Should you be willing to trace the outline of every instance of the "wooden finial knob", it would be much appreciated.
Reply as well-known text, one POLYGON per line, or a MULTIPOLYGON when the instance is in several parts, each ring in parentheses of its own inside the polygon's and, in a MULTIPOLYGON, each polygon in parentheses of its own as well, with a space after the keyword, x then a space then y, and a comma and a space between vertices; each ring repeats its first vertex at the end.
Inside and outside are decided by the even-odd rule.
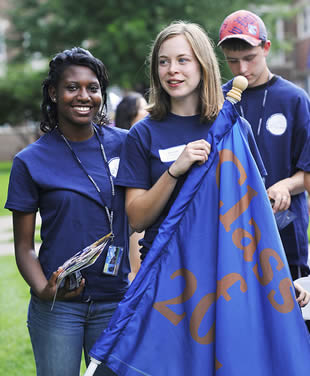
POLYGON ((248 80, 243 76, 239 76, 241 75, 237 76, 233 79, 233 84, 232 84, 234 88, 237 88, 242 92, 247 88, 248 84, 248 80))
POLYGON ((233 81, 232 85, 233 85, 232 89, 227 93, 227 99, 230 100, 230 99, 235 103, 241 100, 241 95, 243 91, 247 88, 248 84, 248 82, 246 78, 242 76, 236 76, 233 81))

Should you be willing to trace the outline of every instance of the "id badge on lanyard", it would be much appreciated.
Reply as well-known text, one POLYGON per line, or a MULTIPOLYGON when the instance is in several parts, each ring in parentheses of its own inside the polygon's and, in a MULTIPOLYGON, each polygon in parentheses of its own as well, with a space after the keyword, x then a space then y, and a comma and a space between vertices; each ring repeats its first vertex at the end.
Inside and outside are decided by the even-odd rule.
POLYGON ((118 274, 119 269, 123 254, 123 247, 116 246, 112 245, 110 245, 108 249, 104 266, 103 271, 104 274, 112 275, 113 276, 117 276, 118 274))
MULTIPOLYGON (((104 267, 102 272, 113 276, 117 276, 122 258, 123 252, 123 247, 117 246, 111 244, 108 249, 105 262, 104 267)), ((113 225, 113 209, 110 209, 106 206, 104 196, 103 198, 103 193, 100 189, 94 178, 88 173, 81 160, 80 160, 69 142, 59 129, 58 129, 61 136, 65 143, 71 151, 76 161, 85 174, 89 179, 96 189, 104 204, 105 209, 109 223, 111 232, 113 236, 112 239, 114 238, 113 225)), ((100 149, 111 186, 112 202, 115 196, 115 191, 113 179, 109 166, 104 147, 99 137, 96 127, 94 125, 94 132, 98 141, 100 149)), ((79 280, 80 276, 76 276, 76 280, 69 281, 74 287, 77 281, 79 280)))

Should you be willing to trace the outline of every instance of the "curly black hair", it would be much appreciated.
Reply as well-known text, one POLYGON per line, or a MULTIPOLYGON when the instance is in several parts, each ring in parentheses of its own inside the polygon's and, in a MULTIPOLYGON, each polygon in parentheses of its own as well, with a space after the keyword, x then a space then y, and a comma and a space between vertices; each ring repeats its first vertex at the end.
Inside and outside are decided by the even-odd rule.
POLYGON ((57 108, 55 103, 51 100, 49 93, 49 87, 53 87, 57 88, 57 86, 64 70, 71 65, 76 65, 85 66, 91 69, 96 75, 99 81, 103 100, 103 105, 98 113, 97 113, 95 121, 100 126, 108 124, 108 118, 106 112, 107 96, 108 76, 107 71, 102 61, 94 57, 89 51, 79 47, 76 47, 59 53, 49 62, 49 70, 47 78, 42 82, 43 97, 41 107, 42 116, 43 118, 40 124, 41 131, 45 133, 54 129, 58 124, 57 108))

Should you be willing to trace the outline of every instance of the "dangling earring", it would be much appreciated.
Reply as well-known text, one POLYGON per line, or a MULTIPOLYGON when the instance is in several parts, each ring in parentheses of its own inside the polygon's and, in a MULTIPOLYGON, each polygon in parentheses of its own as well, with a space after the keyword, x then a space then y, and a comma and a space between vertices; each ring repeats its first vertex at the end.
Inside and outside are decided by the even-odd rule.
POLYGON ((56 102, 56 97, 52 97, 54 98, 51 98, 53 102, 57 103, 56 102))

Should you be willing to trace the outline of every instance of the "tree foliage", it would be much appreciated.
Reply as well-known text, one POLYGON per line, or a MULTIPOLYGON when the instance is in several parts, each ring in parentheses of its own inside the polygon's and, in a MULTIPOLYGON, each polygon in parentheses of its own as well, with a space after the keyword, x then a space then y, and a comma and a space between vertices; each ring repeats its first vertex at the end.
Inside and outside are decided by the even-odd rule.
MULTIPOLYGON (((15 60, 19 63, 28 62, 36 54, 49 59, 58 52, 64 49, 79 45, 88 49, 105 63, 109 72, 110 84, 142 91, 148 87, 148 80, 147 57, 149 53, 151 44, 159 30, 174 20, 185 20, 198 23, 208 31, 209 35, 216 43, 218 39, 218 29, 226 15, 238 9, 250 9, 248 0, 222 0, 217 2, 213 0, 158 0, 154 1, 136 0, 132 1, 124 0, 85 1, 67 0, 9 0, 12 7, 10 16, 15 32, 11 34, 9 44, 18 51, 15 60)), ((221 53, 217 50, 224 79, 231 77, 223 64, 221 53)), ((252 0, 251 4, 258 5, 263 2, 257 0, 252 0)))
MULTIPOLYGON (((123 0, 86 1, 65 0, 11 0, 14 5, 14 10, 11 14, 12 21, 17 32, 13 41, 16 46, 23 46, 18 57, 23 60, 31 57, 34 52, 39 52, 44 56, 50 56, 64 49, 77 45, 85 46, 91 50, 95 56, 103 60, 109 70, 112 83, 125 87, 138 87, 147 85, 148 79, 146 73, 146 58, 149 52, 151 43, 160 29, 174 20, 184 19, 201 24, 207 30, 214 41, 218 40, 218 29, 225 16, 236 9, 247 9, 249 1, 243 0, 222 0, 217 2, 212 0, 161 0, 153 1, 137 0, 131 1, 123 0)), ((258 4, 262 1, 251 1, 251 4, 258 4)))
POLYGON ((41 87, 41 83, 46 72, 34 71, 30 68, 25 69, 25 65, 17 64, 9 68, 7 73, 4 79, 0 79, 0 95, 1 99, 0 104, 0 124, 8 124, 15 125, 24 123, 28 121, 39 121, 40 117, 41 87))

